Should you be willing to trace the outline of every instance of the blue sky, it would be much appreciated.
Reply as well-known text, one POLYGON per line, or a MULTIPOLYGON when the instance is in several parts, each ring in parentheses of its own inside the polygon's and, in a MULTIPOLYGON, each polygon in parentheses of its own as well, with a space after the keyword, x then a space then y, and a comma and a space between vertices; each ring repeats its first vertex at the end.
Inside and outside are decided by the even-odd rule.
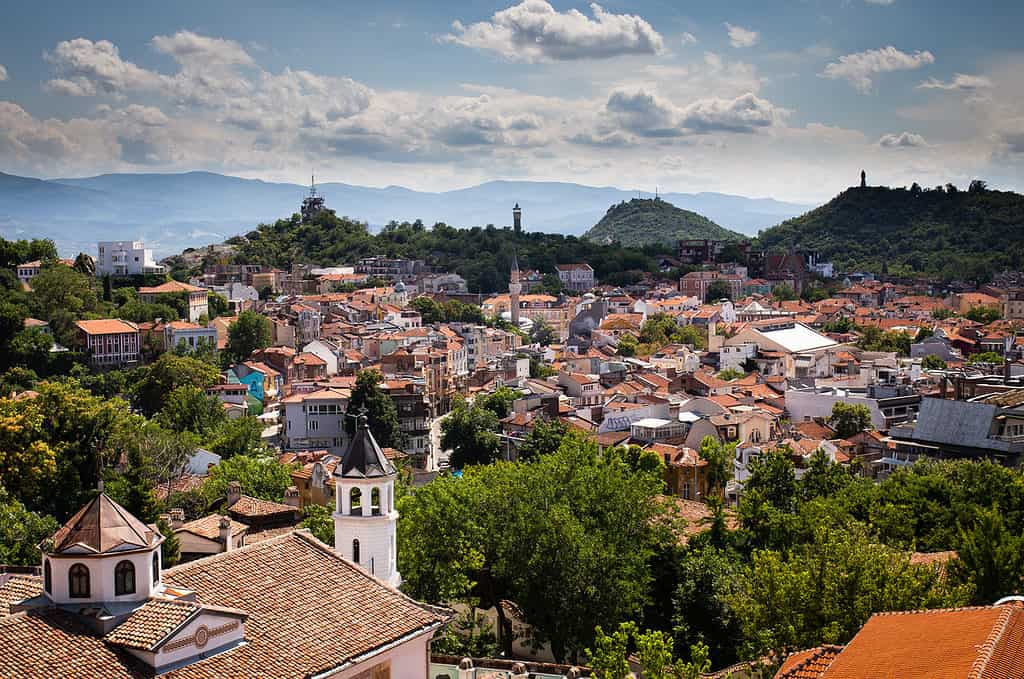
POLYGON ((1024 49, 1019 38, 1024 2, 941 3, 900 0, 812 0, 785 2, 554 2, 498 2, 296 2, 287 7, 251 2, 100 3, 14 3, 0 28, 0 170, 35 176, 78 176, 112 171, 163 172, 201 169, 276 180, 302 181, 313 168, 323 180, 444 190, 497 178, 558 180, 677 191, 711 190, 795 200, 823 200, 855 181, 862 166, 873 182, 896 185, 958 183, 980 176, 1001 187, 1024 190, 1024 49))

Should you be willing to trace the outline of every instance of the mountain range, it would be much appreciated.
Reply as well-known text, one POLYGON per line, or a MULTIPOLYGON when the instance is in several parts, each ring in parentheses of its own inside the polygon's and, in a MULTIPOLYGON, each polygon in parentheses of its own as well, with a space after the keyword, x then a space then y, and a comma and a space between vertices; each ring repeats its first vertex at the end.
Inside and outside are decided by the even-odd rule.
MULTIPOLYGON (((309 188, 297 184, 275 183, 205 172, 173 174, 109 174, 83 178, 34 179, 0 173, 0 235, 8 238, 53 237, 63 255, 94 251, 98 240, 142 239, 161 256, 230 237, 297 211, 309 188)), ((581 235, 604 216, 609 206, 638 196, 636 191, 559 182, 496 181, 451 191, 423 192, 397 186, 375 188, 333 182, 316 186, 337 214, 367 222, 374 229, 392 221, 421 220, 428 225, 441 221, 457 227, 511 224, 511 208, 517 202, 522 206, 525 230, 581 235)), ((806 211, 809 206, 719 193, 667 193, 660 196, 678 207, 698 213, 726 228, 749 235, 806 211)))

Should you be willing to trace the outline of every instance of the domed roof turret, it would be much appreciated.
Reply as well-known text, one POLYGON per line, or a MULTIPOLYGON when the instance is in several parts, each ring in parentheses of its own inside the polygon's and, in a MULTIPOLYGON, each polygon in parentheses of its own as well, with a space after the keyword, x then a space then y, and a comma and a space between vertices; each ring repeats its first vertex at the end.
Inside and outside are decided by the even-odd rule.
POLYGON ((395 292, 406 292, 406 286, 403 281, 399 280, 394 286, 395 292))
POLYGON ((151 549, 163 542, 163 537, 156 528, 145 524, 102 492, 84 506, 61 528, 56 532, 44 547, 44 551, 57 556, 63 553, 76 554, 88 553, 99 554, 151 549))

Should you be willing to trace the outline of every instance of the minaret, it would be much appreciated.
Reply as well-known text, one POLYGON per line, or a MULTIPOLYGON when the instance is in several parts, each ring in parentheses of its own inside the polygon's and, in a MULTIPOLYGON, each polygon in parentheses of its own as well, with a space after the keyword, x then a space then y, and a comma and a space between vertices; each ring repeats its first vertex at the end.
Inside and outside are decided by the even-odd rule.
POLYGON ((355 434, 349 447, 333 472, 336 491, 336 510, 333 515, 335 527, 335 551, 344 558, 356 564, 375 577, 394 587, 401 585, 401 577, 397 568, 397 554, 396 531, 399 515, 394 506, 394 482, 397 475, 395 468, 385 456, 369 429, 366 415, 360 413, 355 434))
POLYGON ((518 236, 521 232, 521 228, 522 224, 521 220, 522 216, 522 211, 518 203, 516 203, 513 209, 513 223, 514 233, 518 236))
POLYGON ((520 273, 515 252, 513 258, 510 281, 508 288, 510 297, 510 320, 514 327, 518 329, 519 325, 519 296, 523 286, 520 282, 520 273))

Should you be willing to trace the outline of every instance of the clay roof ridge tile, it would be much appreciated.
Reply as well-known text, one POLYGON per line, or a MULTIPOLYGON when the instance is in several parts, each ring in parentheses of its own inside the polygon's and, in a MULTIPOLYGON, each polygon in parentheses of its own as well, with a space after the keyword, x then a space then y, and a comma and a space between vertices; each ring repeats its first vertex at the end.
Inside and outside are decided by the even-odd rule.
POLYGON ((985 641, 978 649, 978 654, 966 679, 982 679, 985 675, 985 670, 995 651, 1014 614, 1018 612, 1017 608, 1006 606, 1002 612, 997 622, 993 627, 985 641))

